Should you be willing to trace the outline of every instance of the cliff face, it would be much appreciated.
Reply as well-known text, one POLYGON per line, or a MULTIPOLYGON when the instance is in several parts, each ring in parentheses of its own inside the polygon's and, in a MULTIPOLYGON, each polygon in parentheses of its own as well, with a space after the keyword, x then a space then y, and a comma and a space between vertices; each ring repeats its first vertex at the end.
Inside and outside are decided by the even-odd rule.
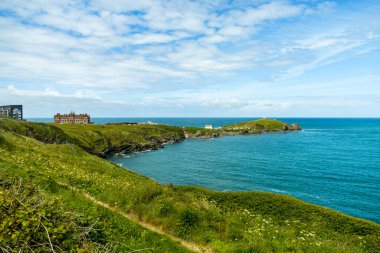
POLYGON ((165 143, 173 143, 181 141, 185 139, 184 131, 181 128, 162 125, 79 125, 57 125, 57 127, 61 129, 76 142, 75 143, 90 153, 102 157, 106 157, 111 155, 121 153, 119 154, 162 148, 165 143))

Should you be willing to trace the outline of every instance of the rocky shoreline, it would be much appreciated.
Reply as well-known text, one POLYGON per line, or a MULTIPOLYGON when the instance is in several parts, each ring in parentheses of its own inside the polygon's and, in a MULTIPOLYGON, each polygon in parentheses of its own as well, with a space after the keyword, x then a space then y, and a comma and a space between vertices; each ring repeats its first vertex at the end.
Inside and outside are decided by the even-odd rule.
POLYGON ((164 145, 178 143, 186 139, 185 138, 185 137, 181 138, 177 138, 161 140, 153 140, 147 143, 142 144, 130 145, 114 147, 111 146, 110 149, 103 153, 102 156, 106 158, 112 156, 122 156, 129 153, 138 152, 148 151, 153 150, 157 150, 161 148, 164 148, 164 145))
POLYGON ((249 135, 272 133, 284 133, 298 131, 302 129, 296 124, 289 125, 281 121, 266 118, 229 125, 214 129, 193 127, 180 127, 164 125, 158 125, 153 123, 147 124, 135 124, 127 122, 113 124, 99 125, 57 124, 53 124, 35 123, 23 121, 18 121, 7 118, 0 118, 0 129, 6 130, 13 129, 18 134, 34 138, 42 142, 50 144, 74 144, 80 147, 84 150, 89 153, 103 158, 107 158, 114 155, 121 155, 134 152, 138 152, 163 148, 165 144, 180 142, 188 138, 201 139, 208 139, 226 136, 249 135))
POLYGON ((270 133, 285 133, 301 131, 302 130, 297 123, 293 124, 286 124, 282 122, 280 123, 284 124, 279 128, 270 129, 265 127, 265 126, 258 123, 253 125, 248 122, 243 122, 243 123, 227 126, 222 127, 217 129, 204 129, 184 128, 186 138, 208 139, 226 136, 251 135, 265 134, 270 133))
POLYGON ((203 139, 209 139, 227 136, 251 135, 256 135, 272 133, 287 133, 301 131, 301 129, 289 129, 291 130, 275 131, 277 130, 271 131, 263 131, 259 132, 255 131, 243 131, 245 130, 239 131, 227 131, 209 132, 204 131, 200 130, 195 133, 185 133, 186 138, 203 139))
POLYGON ((164 147, 165 144, 171 144, 178 143, 187 139, 210 139, 227 136, 251 135, 255 135, 273 133, 287 133, 300 131, 302 130, 298 124, 294 124, 290 125, 286 124, 282 129, 271 129, 256 130, 241 128, 243 129, 231 129, 228 127, 224 127, 219 129, 215 129, 191 128, 191 132, 188 128, 184 127, 182 133, 178 139, 178 137, 174 138, 158 139, 151 139, 148 143, 137 145, 133 145, 116 147, 112 147, 106 152, 104 154, 105 157, 116 156, 122 156, 129 153, 135 152, 139 152, 151 150, 156 150, 164 147))

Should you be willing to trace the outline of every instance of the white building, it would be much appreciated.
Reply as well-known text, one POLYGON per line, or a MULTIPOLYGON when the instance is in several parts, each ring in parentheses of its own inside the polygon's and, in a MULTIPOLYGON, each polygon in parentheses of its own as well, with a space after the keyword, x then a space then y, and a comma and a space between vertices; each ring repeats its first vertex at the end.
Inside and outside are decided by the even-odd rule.
POLYGON ((206 124, 205 127, 205 129, 213 129, 212 125, 208 124, 206 124))

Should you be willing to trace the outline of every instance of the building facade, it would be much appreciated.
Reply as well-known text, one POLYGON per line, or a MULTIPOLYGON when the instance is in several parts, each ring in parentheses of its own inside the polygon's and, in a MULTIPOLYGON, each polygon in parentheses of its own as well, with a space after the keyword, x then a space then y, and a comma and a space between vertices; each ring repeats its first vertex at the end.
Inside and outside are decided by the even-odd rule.
POLYGON ((90 115, 86 114, 76 114, 73 112, 72 112, 68 114, 62 114, 58 113, 55 115, 54 116, 54 123, 63 124, 90 124, 90 115))
POLYGON ((0 115, 4 116, 11 117, 21 120, 23 119, 23 109, 22 105, 3 105, 5 106, 0 106, 0 115))

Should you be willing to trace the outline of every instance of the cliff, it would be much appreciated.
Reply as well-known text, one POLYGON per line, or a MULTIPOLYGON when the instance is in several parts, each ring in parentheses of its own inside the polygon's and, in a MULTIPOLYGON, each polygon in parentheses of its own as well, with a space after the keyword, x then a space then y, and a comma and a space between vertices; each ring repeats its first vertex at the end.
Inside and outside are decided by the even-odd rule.
POLYGON ((190 127, 185 127, 184 129, 186 138, 193 138, 206 139, 219 137, 224 136, 248 135, 270 133, 284 133, 297 131, 301 131, 300 125, 296 124, 288 124, 284 122, 272 119, 263 118, 261 119, 239 123, 231 125, 224 126, 218 129, 209 129, 190 127))
POLYGON ((86 150, 89 153, 104 157, 119 153, 127 153, 162 148, 165 143, 174 143, 186 139, 182 128, 163 125, 121 125, 117 124, 99 125, 79 125, 61 124, 59 125, 53 125, 61 130, 72 139, 74 143, 86 150))

